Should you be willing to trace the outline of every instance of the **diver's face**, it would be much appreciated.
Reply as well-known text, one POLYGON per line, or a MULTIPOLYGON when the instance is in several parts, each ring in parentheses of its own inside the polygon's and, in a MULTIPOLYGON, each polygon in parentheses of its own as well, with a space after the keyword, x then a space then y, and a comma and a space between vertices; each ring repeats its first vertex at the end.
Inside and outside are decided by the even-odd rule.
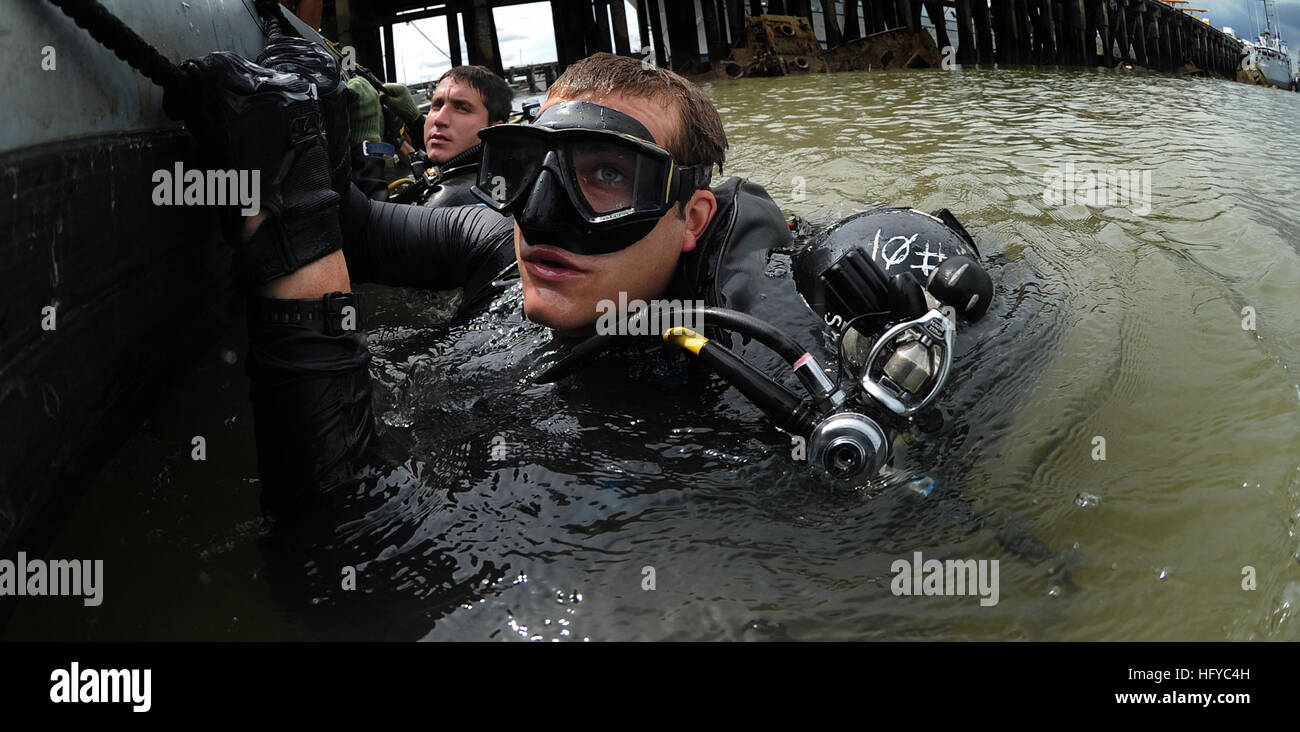
MULTIPOLYGON (((716 210, 716 200, 709 190, 696 191, 687 204, 684 217, 675 206, 660 218, 655 227, 646 237, 619 252, 597 255, 578 255, 558 248, 530 246, 516 223, 515 246, 523 290, 525 315, 531 320, 567 334, 581 334, 589 331, 599 316, 597 305, 604 299, 618 304, 620 292, 626 293, 627 301, 655 299, 666 291, 682 254, 693 250, 716 210)), ((543 110, 562 101, 588 101, 623 112, 643 124, 661 145, 675 130, 675 115, 657 101, 614 94, 606 97, 584 97, 580 99, 550 98, 541 106, 543 110)))
POLYGON ((432 97, 432 104, 425 121, 424 136, 428 158, 435 165, 442 164, 480 143, 477 132, 488 125, 488 113, 481 94, 472 86, 459 80, 448 78, 438 85, 432 97))

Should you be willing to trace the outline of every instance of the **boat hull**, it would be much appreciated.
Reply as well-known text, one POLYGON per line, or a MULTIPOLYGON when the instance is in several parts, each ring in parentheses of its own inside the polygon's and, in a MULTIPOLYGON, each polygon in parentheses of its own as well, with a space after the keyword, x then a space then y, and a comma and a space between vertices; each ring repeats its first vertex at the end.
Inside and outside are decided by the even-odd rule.
POLYGON ((1252 52, 1254 63, 1266 80, 1271 84, 1280 88, 1289 89, 1292 79, 1291 66, 1288 60, 1280 55, 1256 48, 1252 52))
MULTIPOLYGON (((0 31, 16 58, 33 59, 32 64, 3 64, 0 125, 0 220, 0 274, 7 285, 0 296, 0 485, 0 557, 23 551, 39 555, 93 472, 133 432, 216 329, 233 316, 229 250, 221 240, 214 208, 153 204, 154 171, 199 167, 194 143, 182 126, 163 115, 161 91, 108 51, 48 2, 9 2, 0 18, 0 31)), ((179 3, 166 0, 101 0, 105 6, 173 62, 219 49, 255 56, 263 41, 252 4, 237 0, 179 3)), ((177 435, 177 449, 189 449, 191 435, 177 435)))

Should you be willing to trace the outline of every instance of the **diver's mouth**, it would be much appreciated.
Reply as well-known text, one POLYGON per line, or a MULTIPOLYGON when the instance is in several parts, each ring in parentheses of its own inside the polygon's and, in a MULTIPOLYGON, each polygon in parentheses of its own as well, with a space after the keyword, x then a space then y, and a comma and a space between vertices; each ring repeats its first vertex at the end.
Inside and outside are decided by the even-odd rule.
POLYGON ((583 275, 586 271, 578 266, 570 256, 556 248, 540 246, 531 248, 522 257, 525 266, 529 273, 544 280, 560 280, 569 279, 583 275))

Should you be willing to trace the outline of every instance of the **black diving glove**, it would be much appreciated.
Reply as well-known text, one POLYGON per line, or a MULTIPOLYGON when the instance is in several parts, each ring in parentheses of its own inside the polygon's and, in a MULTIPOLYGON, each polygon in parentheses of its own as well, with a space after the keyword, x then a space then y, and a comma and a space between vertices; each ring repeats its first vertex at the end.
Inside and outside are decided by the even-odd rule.
POLYGON ((340 65, 334 55, 317 44, 302 38, 287 36, 278 36, 270 41, 256 60, 259 65, 279 71, 299 75, 316 84, 328 147, 332 186, 341 196, 345 195, 351 169, 349 116, 348 112, 349 96, 353 94, 348 88, 340 65))
POLYGON ((383 123, 384 129, 383 140, 393 145, 395 149, 400 150, 405 140, 404 134, 406 129, 404 124, 397 114, 387 107, 383 108, 383 123))
POLYGON ((332 189, 328 154, 314 84, 301 76, 267 69, 230 52, 215 52, 181 65, 194 83, 190 98, 199 101, 188 109, 186 121, 193 134, 224 165, 257 173, 262 210, 269 215, 249 241, 237 245, 237 267, 244 282, 260 285, 286 275, 341 248, 342 237, 338 221, 339 194, 332 189))

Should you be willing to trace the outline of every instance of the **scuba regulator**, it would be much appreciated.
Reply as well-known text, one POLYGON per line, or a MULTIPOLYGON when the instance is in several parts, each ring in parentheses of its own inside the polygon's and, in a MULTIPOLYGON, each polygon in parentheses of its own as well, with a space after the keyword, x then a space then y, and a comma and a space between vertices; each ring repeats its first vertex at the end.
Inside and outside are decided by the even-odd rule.
MULTIPOLYGON (((794 372, 809 397, 801 398, 720 344, 688 328, 670 327, 661 336, 668 344, 690 352, 764 411, 780 429, 806 439, 808 460, 814 472, 840 484, 859 485, 878 474, 890 460, 891 434, 939 396, 951 369, 957 318, 973 323, 987 312, 993 293, 992 281, 981 265, 973 238, 946 208, 931 214, 904 208, 886 208, 850 216, 815 237, 792 257, 796 286, 808 307, 839 335, 839 378, 832 380, 811 353, 767 322, 723 307, 683 308, 678 312, 686 322, 701 323, 755 339, 781 356, 794 372)), ((537 378, 540 383, 554 382, 572 373, 623 336, 599 335, 585 340, 537 378)))
MULTIPOLYGON (((981 265, 973 238, 946 208, 930 214, 906 208, 890 208, 850 216, 815 238, 794 256, 795 283, 808 306, 839 334, 841 387, 864 405, 864 409, 895 421, 911 418, 938 397, 952 368, 957 317, 973 323, 986 313, 992 297, 992 281, 981 265)), ((822 424, 837 428, 833 431, 815 431, 809 438, 809 460, 836 478, 855 480, 873 475, 888 460, 877 436, 885 432, 874 418, 858 413, 829 415, 822 424), (871 456, 877 469, 847 470, 841 467, 846 455, 871 456)))

